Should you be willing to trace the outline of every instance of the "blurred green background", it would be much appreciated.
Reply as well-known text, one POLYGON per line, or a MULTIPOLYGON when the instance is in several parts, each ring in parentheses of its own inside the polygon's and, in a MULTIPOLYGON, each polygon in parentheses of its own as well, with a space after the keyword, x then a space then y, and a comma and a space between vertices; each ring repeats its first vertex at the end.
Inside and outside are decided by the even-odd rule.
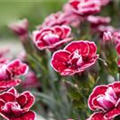
POLYGON ((23 18, 28 18, 29 24, 29 29, 31 30, 35 29, 35 26, 41 23, 42 23, 43 19, 50 14, 58 11, 61 10, 62 5, 66 2, 68 1, 66 0, 0 0, 0 40, 4 40, 10 38, 15 38, 12 32, 9 30, 7 25, 12 22, 16 21, 23 18))

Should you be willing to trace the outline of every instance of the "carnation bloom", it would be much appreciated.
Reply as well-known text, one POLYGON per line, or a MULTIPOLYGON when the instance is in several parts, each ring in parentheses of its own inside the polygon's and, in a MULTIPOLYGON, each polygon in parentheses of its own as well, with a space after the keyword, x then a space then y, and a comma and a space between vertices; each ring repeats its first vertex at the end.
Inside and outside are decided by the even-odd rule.
POLYGON ((28 34, 28 20, 26 19, 24 19, 17 22, 13 23, 12 22, 9 26, 9 28, 17 35, 23 40, 27 38, 28 34))
POLYGON ((47 16, 42 24, 43 25, 38 25, 37 28, 40 29, 46 27, 52 27, 58 25, 62 26, 60 25, 66 25, 66 21, 67 20, 63 19, 64 15, 63 12, 58 11, 60 12, 49 14, 51 15, 47 16))
POLYGON ((88 120, 113 120, 116 116, 120 115, 120 82, 114 82, 114 83, 107 85, 101 85, 94 88, 90 96, 89 97, 88 101, 88 105, 91 110, 96 111, 94 114, 92 114, 88 120))
POLYGON ((30 109, 32 106, 35 100, 34 96, 28 91, 26 91, 21 94, 17 93, 16 89, 14 88, 12 88, 7 91, 1 94, 0 95, 0 114, 4 119, 9 120, 35 120, 35 114, 32 110, 31 112, 30 109))
POLYGON ((64 76, 73 75, 77 73, 81 73, 82 72, 87 68, 93 65, 93 63, 94 65, 98 57, 98 55, 96 53, 97 49, 96 44, 95 46, 94 42, 84 41, 75 41, 73 42, 72 42, 66 46, 63 50, 59 50, 54 53, 51 60, 51 64, 54 70, 58 72, 62 75, 64 76))
POLYGON ((101 4, 99 0, 71 0, 70 3, 70 4, 72 7, 73 13, 74 11, 77 15, 78 14, 82 16, 86 16, 91 15, 97 13, 99 13, 101 9, 101 4))
POLYGON ((0 91, 6 90, 7 89, 11 87, 19 85, 21 81, 20 79, 14 78, 14 77, 25 74, 28 70, 28 66, 20 61, 20 60, 17 59, 7 64, 0 64, 0 91))
POLYGON ((71 32, 71 28, 67 26, 63 25, 65 26, 57 26, 46 28, 40 29, 42 30, 37 30, 33 32, 33 40, 38 49, 42 50, 47 49, 55 49, 61 45, 71 40, 70 36, 69 38, 71 32))

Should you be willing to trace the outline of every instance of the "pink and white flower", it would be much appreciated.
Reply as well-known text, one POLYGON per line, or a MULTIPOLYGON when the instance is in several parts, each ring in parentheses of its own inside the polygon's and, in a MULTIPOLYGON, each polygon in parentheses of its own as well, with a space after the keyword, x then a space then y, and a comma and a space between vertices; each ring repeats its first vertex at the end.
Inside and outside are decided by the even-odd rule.
POLYGON ((67 25, 69 25, 73 27, 79 27, 81 22, 83 19, 82 17, 72 11, 72 9, 71 5, 67 3, 67 5, 66 3, 63 7, 64 14, 63 12, 64 16, 63 14, 63 19, 65 20, 67 25))
POLYGON ((93 115, 92 114, 88 120, 113 120, 116 116, 120 115, 120 82, 114 82, 114 83, 107 85, 101 85, 94 88, 90 96, 89 97, 88 101, 88 105, 91 110, 96 111, 93 115))
POLYGON ((34 96, 28 91, 26 91, 21 94, 17 93, 16 89, 14 88, 12 88, 7 91, 1 94, 0 95, 0 114, 4 119, 9 120, 35 120, 35 113, 29 109, 32 107, 32 106, 35 100, 34 96))
POLYGON ((68 42, 71 41, 70 35, 71 31, 71 28, 67 26, 63 25, 65 26, 56 26, 52 27, 44 28, 40 30, 37 30, 33 32, 33 40, 38 49, 42 50, 47 49, 55 49, 60 46, 63 45, 63 44, 68 42))
POLYGON ((20 37, 20 39, 25 40, 27 38, 28 34, 28 20, 26 19, 24 19, 17 22, 13 23, 12 22, 9 26, 9 27, 14 33, 20 37))
POLYGON ((70 4, 72 7, 73 13, 74 11, 77 15, 78 14, 82 16, 86 16, 91 15, 97 13, 99 13, 101 9, 101 2, 98 0, 70 0, 70 4))
POLYGON ((85 69, 93 65, 93 63, 94 65, 98 57, 98 55, 96 53, 97 49, 96 44, 95 46, 94 42, 84 41, 75 41, 73 42, 72 42, 66 46, 63 50, 59 50, 54 53, 51 60, 51 65, 55 71, 59 72, 62 76, 74 75, 74 74, 83 72, 85 69))
POLYGON ((28 66, 24 63, 23 63, 19 60, 17 59, 7 64, 0 64, 0 91, 2 91, 14 86, 16 86, 20 84, 21 80, 14 77, 16 77, 27 73, 28 69, 28 66))
POLYGON ((67 20, 63 19, 64 15, 64 13, 59 11, 60 12, 49 14, 51 15, 47 16, 42 24, 43 25, 39 25, 38 24, 37 29, 41 29, 45 27, 52 27, 58 25, 58 26, 65 25, 66 25, 66 21, 67 20))

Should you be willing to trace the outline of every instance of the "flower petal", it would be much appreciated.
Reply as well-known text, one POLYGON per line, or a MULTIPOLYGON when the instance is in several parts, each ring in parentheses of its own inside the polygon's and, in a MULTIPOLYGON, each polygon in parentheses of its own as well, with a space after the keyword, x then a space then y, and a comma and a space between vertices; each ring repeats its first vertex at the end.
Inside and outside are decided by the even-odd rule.
POLYGON ((116 49, 119 56, 120 54, 120 45, 119 43, 116 47, 116 49))
POLYGON ((15 96, 11 93, 3 92, 5 93, 0 94, 0 99, 4 100, 6 102, 11 102, 15 101, 15 96))
MULTIPOLYGON (((96 112, 96 113, 93 114, 91 115, 90 118, 87 119, 87 120, 106 120, 106 119, 104 119, 103 115, 105 114, 99 112, 99 113, 96 112)), ((107 119, 108 120, 108 119, 107 119)))
MULTIPOLYGON (((92 92, 90 96, 89 97, 88 101, 88 105, 91 110, 96 110, 96 109, 95 105, 93 105, 93 101, 96 97, 97 98, 98 95, 104 95, 108 87, 105 85, 101 85, 96 87, 95 87, 92 92)), ((96 106, 99 106, 98 103, 96 106)))
POLYGON ((89 47, 86 41, 75 41, 73 42, 72 42, 65 47, 64 50, 69 51, 71 53, 75 52, 77 49, 79 51, 79 55, 80 53, 84 58, 84 56, 88 56, 89 52, 89 47))
POLYGON ((12 118, 8 120, 35 120, 36 115, 35 114, 33 111, 29 111, 16 118, 12 118))
POLYGON ((17 95, 18 94, 16 89, 13 87, 11 88, 6 92, 8 92, 14 94, 16 97, 17 95))
POLYGON ((106 120, 110 120, 114 118, 119 115, 120 115, 120 109, 114 108, 114 109, 108 112, 104 115, 104 117, 106 120))
POLYGON ((67 26, 63 25, 62 27, 63 27, 65 37, 64 35, 63 38, 65 38, 69 36, 71 32, 71 28, 67 26))
POLYGON ((118 81, 119 82, 115 82, 113 83, 108 85, 108 87, 112 87, 117 95, 120 95, 120 82, 118 81))
POLYGON ((23 106, 24 111, 25 110, 29 110, 33 104, 35 100, 34 96, 28 91, 23 92, 23 95, 25 95, 27 100, 27 101, 23 106))
POLYGON ((24 63, 23 63, 18 59, 15 60, 8 64, 8 69, 12 72, 13 76, 19 75, 26 74, 28 70, 28 66, 24 63))
POLYGON ((28 99, 27 98, 25 94, 24 96, 24 93, 20 95, 17 99, 18 102, 21 106, 22 107, 26 104, 28 99))
POLYGON ((4 106, 5 102, 4 100, 0 99, 0 113, 1 111, 1 107, 4 106))
POLYGON ((21 81, 20 79, 14 79, 16 80, 3 81, 0 82, 0 92, 1 92, 9 88, 19 85, 21 81))
POLYGON ((66 64, 69 59, 69 57, 70 53, 64 50, 60 50, 56 52, 55 52, 52 57, 51 61, 51 65, 54 69, 55 70, 58 72, 60 72, 60 73, 66 69, 67 69, 67 68, 66 64))
POLYGON ((55 26, 54 28, 55 34, 56 34, 61 38, 63 38, 64 31, 62 27, 60 26, 55 26))
POLYGON ((97 48, 94 42, 87 42, 87 43, 89 47, 89 57, 91 58, 95 56, 96 54, 97 48))
POLYGON ((89 67, 93 65, 94 65, 97 60, 99 56, 97 55, 96 54, 93 58, 87 61, 83 62, 83 63, 81 67, 81 69, 84 69, 89 67))

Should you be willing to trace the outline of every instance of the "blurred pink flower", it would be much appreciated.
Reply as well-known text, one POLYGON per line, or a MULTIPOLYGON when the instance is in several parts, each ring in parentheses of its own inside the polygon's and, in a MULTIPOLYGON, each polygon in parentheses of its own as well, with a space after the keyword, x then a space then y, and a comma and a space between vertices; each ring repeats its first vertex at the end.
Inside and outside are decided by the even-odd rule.
POLYGON ((21 94, 17 93, 16 89, 14 88, 12 88, 7 91, 1 94, 0 95, 0 114, 4 119, 9 120, 35 120, 35 114, 32 110, 31 112, 30 109, 32 106, 35 100, 34 96, 28 91, 26 91, 21 94))
POLYGON ((25 79, 26 80, 22 81, 22 86, 27 89, 36 88, 40 87, 40 83, 34 72, 30 71, 31 72, 27 72, 29 73, 25 75, 25 79))
POLYGON ((112 32, 106 31, 108 32, 104 32, 103 35, 103 41, 107 42, 108 41, 112 41, 113 40, 113 36, 112 32))
POLYGON ((107 85, 101 85, 94 88, 90 96, 89 97, 88 101, 88 105, 91 110, 96 111, 93 115, 91 115, 89 119, 86 120, 113 120, 116 116, 120 115, 120 82, 114 82, 114 83, 107 85))
POLYGON ((51 65, 55 71, 59 72, 62 76, 66 76, 73 75, 77 73, 81 73, 82 72, 86 69, 94 64, 95 64, 96 60, 97 60, 98 56, 96 53, 97 49, 96 45, 92 42, 86 41, 75 41, 73 42, 72 42, 66 46, 63 50, 59 50, 54 53, 51 60, 51 65))
POLYGON ((87 17, 89 18, 87 18, 88 22, 92 25, 90 26, 95 27, 101 25, 106 25, 110 23, 111 19, 110 17, 106 17, 98 16, 91 16, 93 15, 87 17))
POLYGON ((71 8, 70 3, 69 5, 68 3, 64 5, 63 8, 63 12, 64 10, 63 14, 64 14, 63 18, 66 22, 67 25, 71 25, 73 27, 79 27, 80 24, 82 19, 84 19, 82 17, 72 11, 72 6, 71 8))
POLYGON ((116 45, 120 43, 120 31, 118 30, 114 30, 116 29, 112 30, 111 31, 113 32, 108 31, 104 32, 103 35, 103 40, 107 41, 112 40, 113 40, 113 41, 116 45))
POLYGON ((100 0, 101 4, 101 6, 105 6, 112 0, 100 0))
POLYGON ((13 23, 12 22, 9 26, 9 27, 15 34, 19 36, 21 40, 25 40, 28 36, 28 20, 26 19, 24 19, 17 22, 13 23))
POLYGON ((112 26, 108 25, 108 26, 107 26, 102 25, 98 26, 97 30, 99 30, 97 31, 103 35, 104 32, 107 31, 114 32, 115 30, 116 29, 112 26))
POLYGON ((77 15, 78 14, 82 16, 86 16, 91 15, 97 13, 99 13, 101 9, 101 2, 98 0, 70 0, 70 2, 69 2, 72 7, 73 13, 74 11, 77 15))
POLYGON ((28 70, 28 66, 20 61, 21 60, 16 59, 18 60, 15 60, 7 64, 0 64, 0 91, 2 91, 14 86, 16 86, 20 84, 21 80, 19 79, 14 78, 14 77, 25 74, 28 70))
POLYGON ((90 24, 92 34, 93 33, 99 33, 101 38, 102 36, 103 38, 103 33, 109 31, 110 32, 114 32, 115 30, 115 28, 107 24, 111 23, 109 22, 111 21, 110 17, 95 16, 94 16, 88 16, 87 20, 90 24))
POLYGON ((61 45, 72 40, 70 37, 69 38, 71 32, 71 28, 67 26, 63 25, 65 26, 56 26, 52 27, 44 28, 40 30, 33 31, 33 40, 38 49, 42 50, 47 49, 51 49, 51 50, 55 49, 61 45))
POLYGON ((52 27, 58 25, 58 26, 65 25, 67 24, 65 23, 67 23, 65 19, 63 19, 64 15, 63 12, 62 12, 58 11, 60 12, 50 14, 50 15, 45 18, 43 23, 41 24, 43 25, 39 25, 38 24, 37 29, 41 29, 45 27, 52 27))

